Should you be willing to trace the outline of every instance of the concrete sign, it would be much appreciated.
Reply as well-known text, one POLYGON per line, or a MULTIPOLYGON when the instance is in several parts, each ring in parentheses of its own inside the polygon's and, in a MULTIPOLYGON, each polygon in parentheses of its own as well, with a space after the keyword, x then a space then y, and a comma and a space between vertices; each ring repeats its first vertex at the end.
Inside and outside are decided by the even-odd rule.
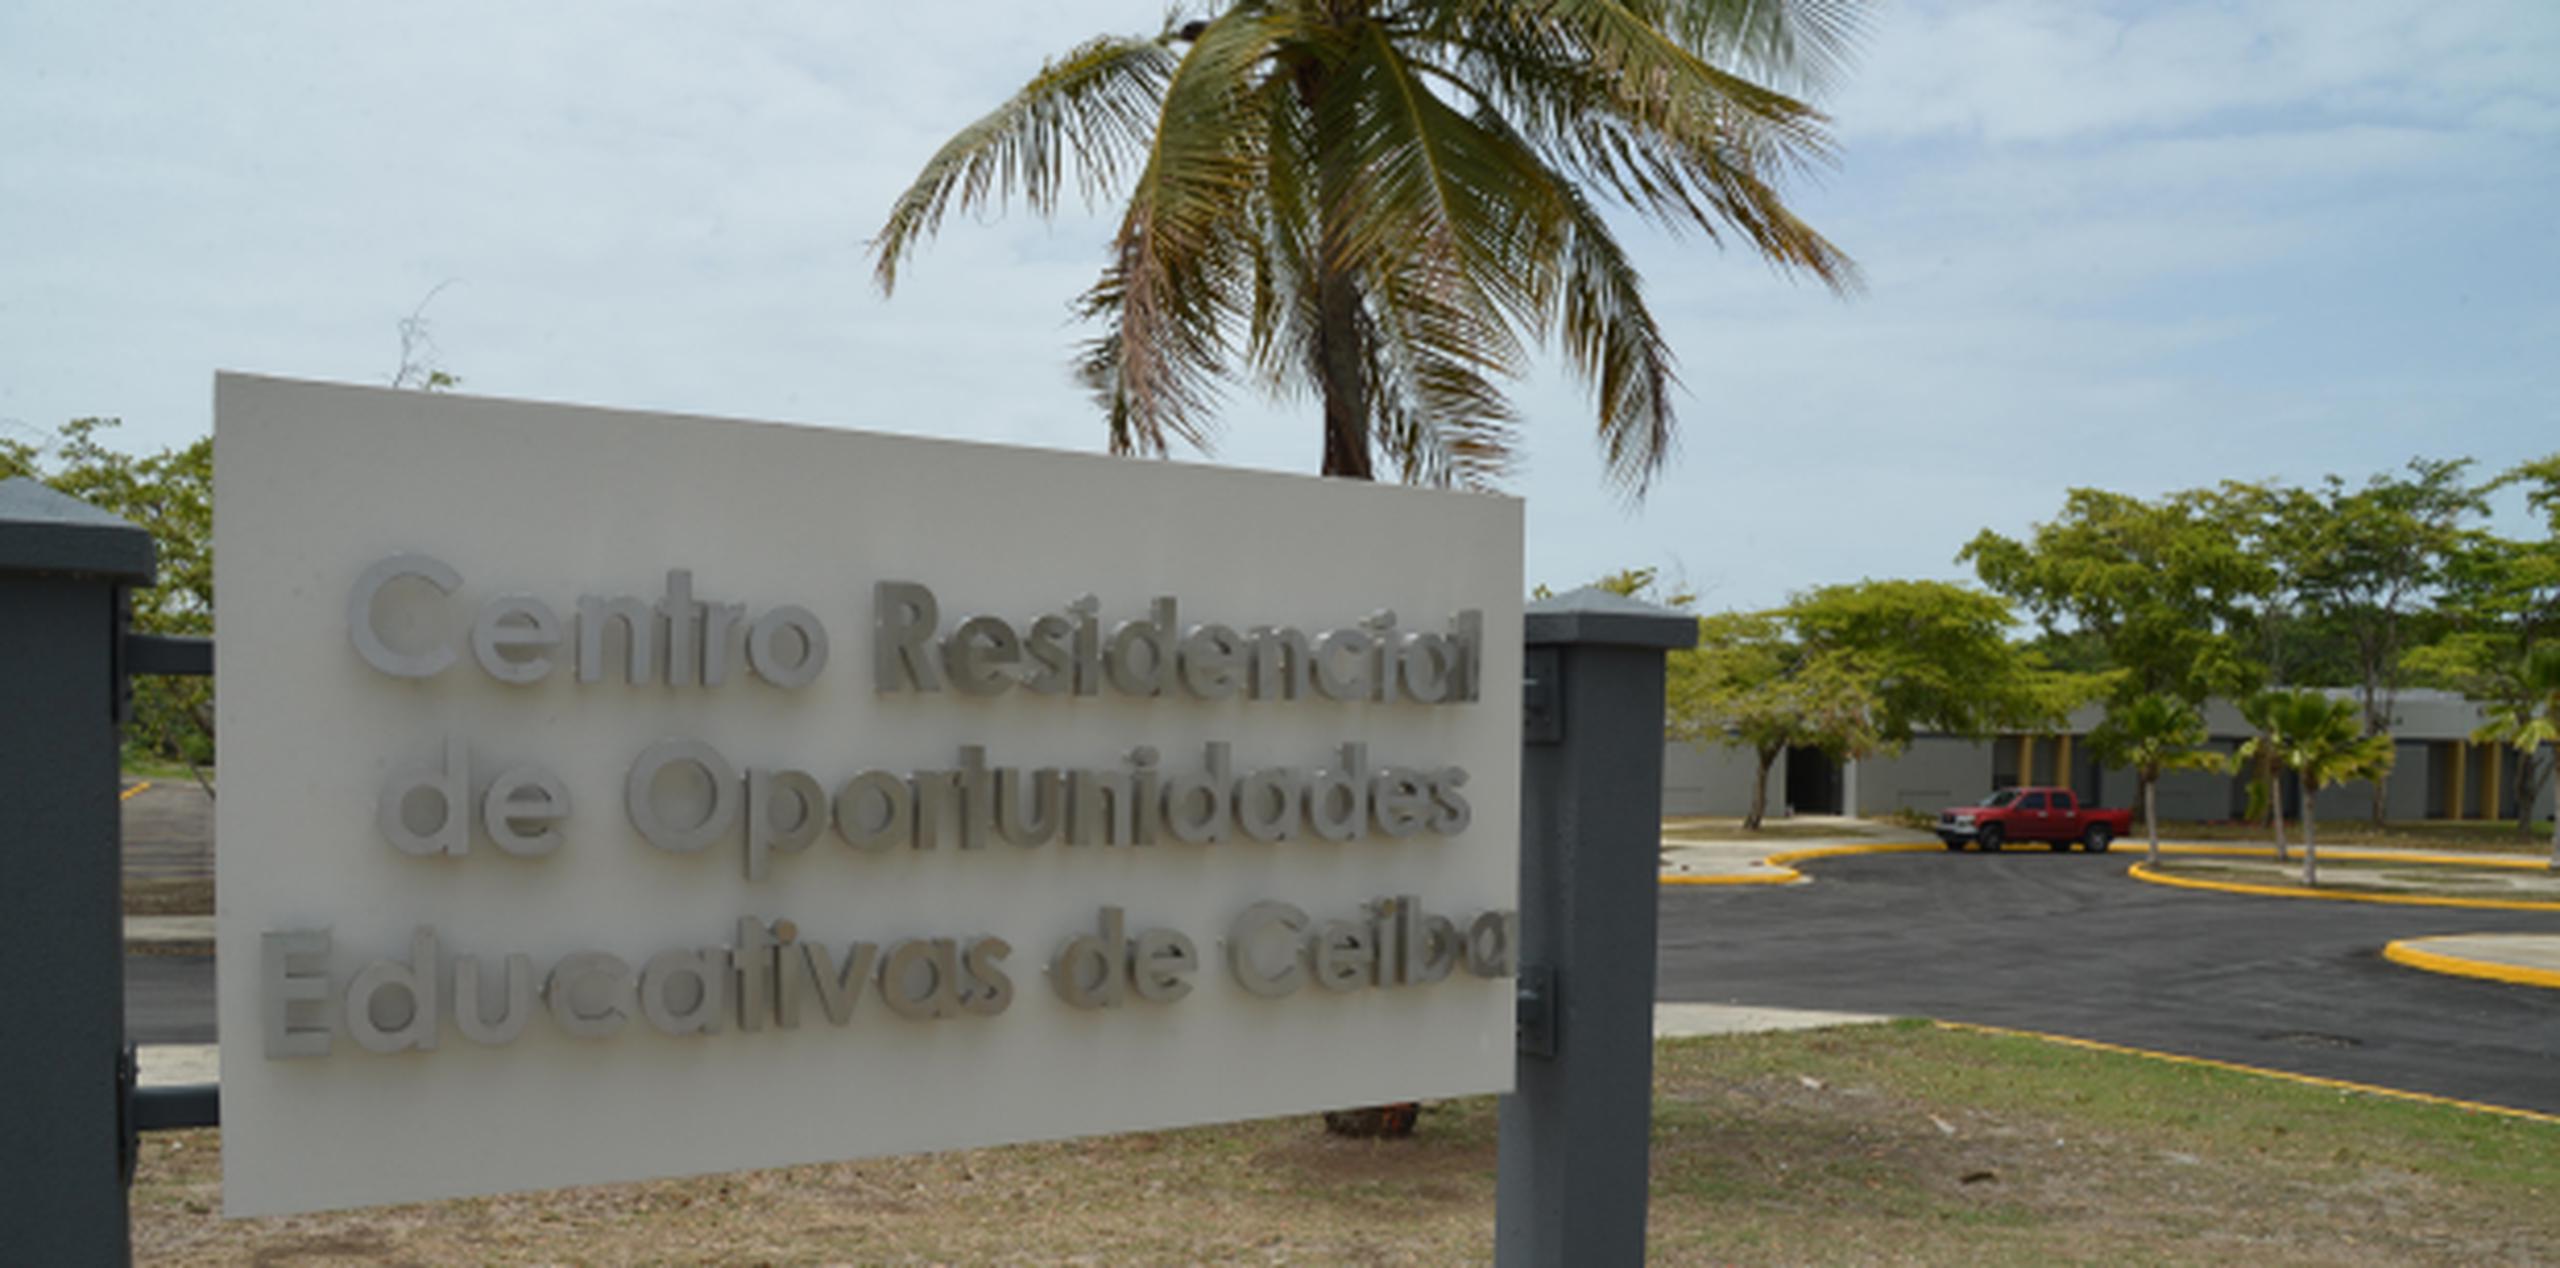
POLYGON ((226 1211, 275 1213, 1152 1128, 1508 1088, 1513 1072, 1521 623, 1519 503, 1499 498, 846 432, 223 376, 217 383, 220 1018, 226 1211))

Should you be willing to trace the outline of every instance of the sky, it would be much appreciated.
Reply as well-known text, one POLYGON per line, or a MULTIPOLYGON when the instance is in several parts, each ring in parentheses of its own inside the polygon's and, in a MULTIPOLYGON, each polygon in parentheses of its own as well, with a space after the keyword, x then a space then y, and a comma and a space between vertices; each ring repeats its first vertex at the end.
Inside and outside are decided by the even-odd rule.
MULTIPOLYGON (((1859 261, 1868 286, 1851 299, 1775 274, 1751 254, 1618 221, 1682 369, 1680 453, 1638 506, 1603 483, 1587 397, 1552 361, 1515 387, 1526 451, 1506 490, 1527 502, 1523 584, 1567 587, 1626 566, 1655 565, 1711 608, 1764 608, 1812 586, 1886 577, 1967 578, 1956 553, 1982 529, 2022 535, 2080 485, 2146 496, 2233 479, 2359 481, 2418 457, 2473 457, 2484 475, 2560 448, 2560 3, 2549 0, 1900 0, 1875 6, 1852 69, 1820 102, 1835 118, 1836 164, 1788 187, 1790 204, 1859 261)), ((1100 268, 1111 208, 953 218, 882 296, 866 248, 894 198, 938 145, 1084 37, 1157 30, 1162 4, 681 3, 279 0, 240 5, 14 0, 0 7, 0 429, 31 439, 76 416, 120 416, 126 448, 183 444, 208 431, 215 370, 382 384, 401 366, 400 319, 421 312, 437 363, 472 393, 1100 451, 1104 428, 1065 366, 1080 335, 1069 306, 1100 268)), ((1210 461, 1310 473, 1320 457, 1316 406, 1236 394, 1210 461)), ((2510 499, 2496 524, 2535 532, 2510 499)))

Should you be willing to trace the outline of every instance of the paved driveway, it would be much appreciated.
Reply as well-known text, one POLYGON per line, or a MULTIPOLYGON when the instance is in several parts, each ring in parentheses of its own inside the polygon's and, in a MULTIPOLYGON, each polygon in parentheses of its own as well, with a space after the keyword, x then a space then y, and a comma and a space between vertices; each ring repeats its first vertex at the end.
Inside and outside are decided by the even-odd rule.
POLYGON ((1788 886, 1665 886, 1661 898, 1659 998, 1924 1016, 2044 1031, 2560 1114, 2560 991, 2449 978, 2402 968, 2379 957, 2391 938, 2462 932, 2560 932, 2560 916, 2250 897, 2170 889, 2129 880, 2123 873, 2138 850, 2104 855, 1928 853, 1837 858, 1800 864, 1812 883, 1788 886))

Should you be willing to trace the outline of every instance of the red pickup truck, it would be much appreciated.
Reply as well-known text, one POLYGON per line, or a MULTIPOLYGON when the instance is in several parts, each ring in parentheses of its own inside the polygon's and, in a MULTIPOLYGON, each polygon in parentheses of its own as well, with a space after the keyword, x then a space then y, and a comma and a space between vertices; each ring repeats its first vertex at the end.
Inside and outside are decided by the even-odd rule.
POLYGON ((1974 805, 1943 810, 1935 830, 1948 850, 1962 850, 1970 843, 1987 852, 1997 852, 2008 842, 2044 842, 2058 853, 2076 843, 2090 853, 2106 852, 2115 838, 2130 831, 2130 811, 2081 806, 2072 790, 2056 787, 2024 787, 1998 790, 1974 805))

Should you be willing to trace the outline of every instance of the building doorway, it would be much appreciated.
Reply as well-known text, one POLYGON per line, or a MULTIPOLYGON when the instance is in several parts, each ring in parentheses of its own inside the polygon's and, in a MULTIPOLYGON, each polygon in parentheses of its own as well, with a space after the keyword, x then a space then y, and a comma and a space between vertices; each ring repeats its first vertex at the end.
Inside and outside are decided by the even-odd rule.
POLYGON ((1794 814, 1835 815, 1843 814, 1840 765, 1818 747, 1790 747, 1786 753, 1783 802, 1794 814))

